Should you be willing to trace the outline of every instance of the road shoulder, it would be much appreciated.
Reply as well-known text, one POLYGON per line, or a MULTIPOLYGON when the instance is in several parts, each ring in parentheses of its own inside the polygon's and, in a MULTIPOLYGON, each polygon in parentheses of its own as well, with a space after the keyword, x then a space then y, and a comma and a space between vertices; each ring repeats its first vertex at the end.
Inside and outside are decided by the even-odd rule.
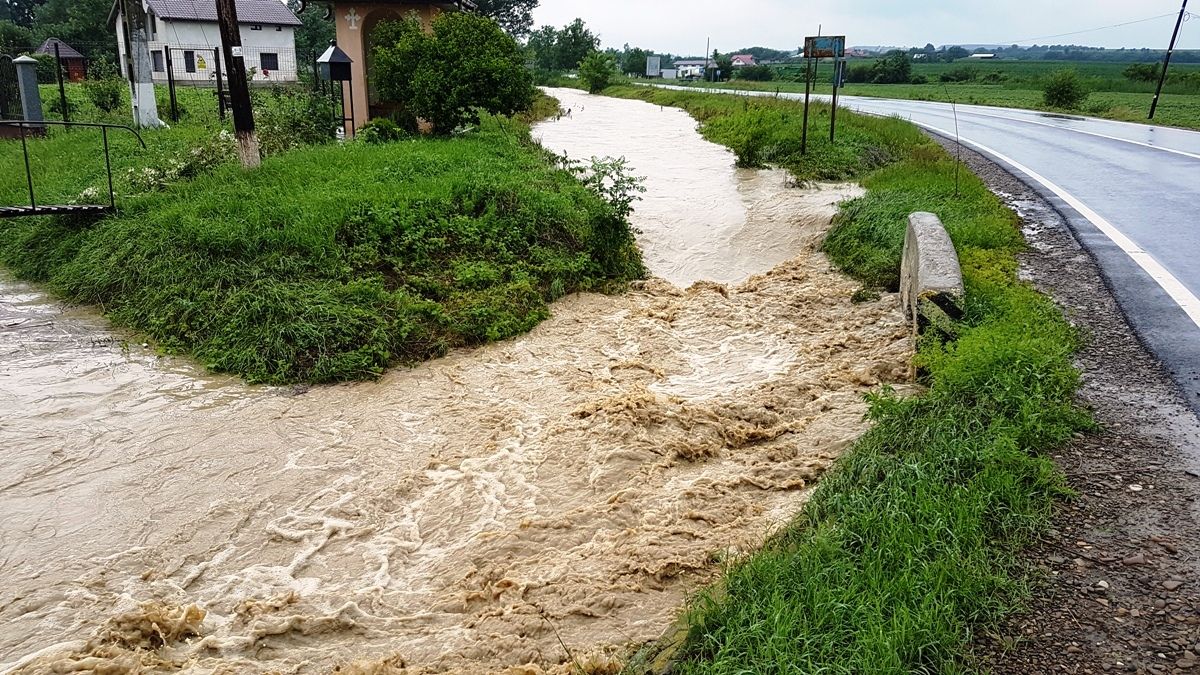
POLYGON ((1038 573, 1029 606, 977 641, 974 649, 983 669, 996 673, 1200 672, 1200 424, 1169 375, 1139 341, 1105 283, 1093 257, 1080 246, 1063 216, 1035 191, 980 154, 963 149, 963 161, 1020 213, 1031 249, 1022 258, 1022 275, 1054 298, 1071 321, 1087 335, 1087 343, 1076 360, 1085 377, 1080 402, 1093 410, 1101 431, 1080 436, 1053 455, 1078 497, 1062 505, 1046 538, 1025 557, 1038 573))

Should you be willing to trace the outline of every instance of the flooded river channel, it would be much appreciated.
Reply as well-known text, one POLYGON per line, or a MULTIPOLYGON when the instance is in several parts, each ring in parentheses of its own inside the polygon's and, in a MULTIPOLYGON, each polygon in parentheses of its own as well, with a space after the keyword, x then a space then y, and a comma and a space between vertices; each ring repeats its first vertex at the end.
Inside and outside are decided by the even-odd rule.
POLYGON ((634 217, 653 277, 620 296, 576 295, 555 303, 552 317, 526 336, 388 374, 380 382, 300 389, 254 387, 204 373, 184 360, 159 357, 88 310, 64 308, 33 287, 0 278, 0 673, 104 672, 277 673, 571 672, 568 657, 600 663, 624 646, 656 638, 671 624, 688 595, 717 573, 718 561, 751 549, 797 510, 813 483, 864 428, 862 394, 879 383, 903 381, 910 347, 894 297, 852 306, 854 285, 812 249, 851 186, 789 187, 782 173, 737 170, 730 153, 701 139, 687 114, 646 104, 556 91, 572 114, 535 130, 547 146, 579 158, 625 155, 650 189, 634 217))

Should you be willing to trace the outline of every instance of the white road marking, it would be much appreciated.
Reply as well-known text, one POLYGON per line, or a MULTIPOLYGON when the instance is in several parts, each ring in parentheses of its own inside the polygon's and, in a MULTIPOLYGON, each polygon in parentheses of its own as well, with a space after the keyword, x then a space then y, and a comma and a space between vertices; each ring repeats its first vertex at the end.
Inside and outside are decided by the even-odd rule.
MULTIPOLYGON (((1039 183, 1063 200, 1082 215, 1126 253, 1168 294, 1200 329, 1200 299, 1149 253, 1108 221, 1073 195, 1030 168, 999 152, 965 137, 962 141, 1020 171, 1039 183)), ((952 132, 925 123, 913 121, 913 123, 949 137, 955 137, 952 132)))

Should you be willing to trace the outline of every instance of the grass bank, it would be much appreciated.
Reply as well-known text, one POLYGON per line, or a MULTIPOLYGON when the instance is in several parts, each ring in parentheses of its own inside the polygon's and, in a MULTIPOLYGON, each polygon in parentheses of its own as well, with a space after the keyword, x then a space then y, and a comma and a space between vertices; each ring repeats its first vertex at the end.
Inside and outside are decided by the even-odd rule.
MULTIPOLYGON (((945 84, 934 82, 923 84, 847 84, 842 90, 843 95, 910 100, 938 101, 1087 115, 1100 118, 1139 123, 1150 123, 1147 117, 1153 92, 1092 90, 1079 110, 1066 111, 1045 106, 1041 84, 1033 81, 1021 80, 1008 84, 990 84, 975 82, 945 84)), ((1162 97, 1153 124, 1200 130, 1200 93, 1175 93, 1168 90, 1162 97)), ((755 82, 738 80, 724 83, 694 83, 699 86, 775 92, 804 93, 804 82, 779 81, 755 82)), ((816 94, 832 95, 831 72, 828 78, 821 76, 814 90, 816 94)))
POLYGON ((818 140, 803 157, 795 146, 795 103, 630 87, 606 92, 685 108, 701 120, 704 136, 733 148, 744 165, 770 162, 787 167, 801 178, 854 177, 867 188, 866 196, 846 203, 824 248, 841 268, 870 286, 896 287, 907 214, 916 209, 941 214, 961 256, 967 289, 967 311, 954 342, 923 339, 916 358, 927 374, 927 392, 903 399, 886 390, 870 397, 873 426, 840 461, 792 523, 769 540, 761 551, 731 566, 717 588, 697 596, 686 616, 688 630, 674 673, 872 673, 959 672, 971 669, 966 650, 972 635, 1018 605, 1026 592, 1027 571, 1016 556, 1046 528, 1056 499, 1066 494, 1061 474, 1044 454, 1090 424, 1072 401, 1080 380, 1071 360, 1079 339, 1052 302, 1018 279, 1016 255, 1024 248, 1016 217, 972 175, 964 175, 960 195, 955 195, 954 161, 912 126, 893 120, 846 114, 843 141, 836 146, 818 140))
MULTIPOLYGON (((232 141, 212 129, 185 126, 147 134, 149 150, 137 149, 129 139, 117 141, 120 214, 95 222, 40 218, 0 222, 0 263, 22 277, 41 282, 73 301, 98 305, 114 321, 149 335, 164 351, 190 354, 215 371, 234 373, 259 383, 318 382, 377 377, 388 365, 409 363, 525 332, 547 316, 549 302, 569 292, 615 288, 642 273, 641 259, 622 213, 531 143, 525 124, 492 118, 476 131, 454 139, 413 139, 378 145, 355 142, 294 149, 265 159, 261 168, 248 173, 232 162, 232 141)), ((43 201, 78 199, 81 192, 103 186, 103 159, 95 157, 96 139, 79 130, 32 143, 43 201)), ((20 202, 24 180, 18 145, 7 144, 0 162, 0 198, 20 202)))

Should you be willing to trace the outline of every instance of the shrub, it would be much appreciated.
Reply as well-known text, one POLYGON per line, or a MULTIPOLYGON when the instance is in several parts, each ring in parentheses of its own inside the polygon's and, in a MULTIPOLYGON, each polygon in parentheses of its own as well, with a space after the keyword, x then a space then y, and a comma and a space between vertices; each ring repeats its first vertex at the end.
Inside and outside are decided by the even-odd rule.
POLYGON ((370 121, 357 131, 356 138, 361 142, 372 144, 382 144, 401 140, 408 135, 403 128, 390 119, 384 118, 378 118, 370 121))
POLYGON ((615 64, 609 56, 599 52, 592 52, 579 64, 579 76, 591 93, 597 93, 609 86, 615 74, 615 64))
POLYGON ((444 13, 434 19, 432 34, 427 34, 415 18, 381 24, 376 30, 374 84, 383 102, 401 102, 406 109, 429 123, 435 133, 448 134, 461 126, 479 122, 479 110, 494 114, 510 115, 528 109, 534 100, 535 90, 520 46, 491 19, 467 13, 444 13))
POLYGON ((946 83, 957 83, 973 81, 978 77, 978 70, 973 67, 965 66, 963 67, 955 68, 942 73, 939 77, 940 81, 946 83))
POLYGON ((878 84, 897 84, 908 83, 912 76, 912 64, 910 56, 905 52, 896 50, 890 53, 885 57, 875 62, 872 68, 871 82, 878 84))
POLYGON ((334 138, 337 125, 328 100, 305 88, 274 87, 256 95, 254 101, 256 128, 262 154, 268 156, 306 145, 316 145, 328 142, 334 138))
POLYGON ((88 78, 83 85, 87 97, 96 108, 107 113, 113 113, 121 107, 126 86, 124 81, 120 77, 115 66, 105 58, 98 58, 93 61, 88 74, 88 78))
POLYGON ((756 65, 752 66, 747 66, 735 71, 738 79, 750 81, 772 81, 775 77, 775 71, 771 67, 763 65, 756 65))
POLYGON ((1078 109, 1088 96, 1088 92, 1082 80, 1075 70, 1064 70, 1057 72, 1050 76, 1043 89, 1045 104, 1050 107, 1068 109, 1078 109))
MULTIPOLYGON (((847 72, 846 79, 847 83, 866 83, 871 81, 872 75, 872 66, 864 64, 858 64, 850 67, 847 72)), ((803 73, 798 78, 799 81, 803 81, 803 73)))
POLYGON ((912 76, 910 80, 910 84, 917 85, 923 85, 929 83, 928 77, 922 74, 912 76))
POLYGON ((1140 82, 1153 82, 1159 79, 1161 72, 1161 64, 1156 62, 1152 64, 1135 63, 1124 69, 1123 74, 1127 79, 1140 82))
POLYGON ((37 61, 36 70, 38 84, 51 84, 57 82, 57 65, 56 60, 52 55, 44 54, 26 54, 37 61))

